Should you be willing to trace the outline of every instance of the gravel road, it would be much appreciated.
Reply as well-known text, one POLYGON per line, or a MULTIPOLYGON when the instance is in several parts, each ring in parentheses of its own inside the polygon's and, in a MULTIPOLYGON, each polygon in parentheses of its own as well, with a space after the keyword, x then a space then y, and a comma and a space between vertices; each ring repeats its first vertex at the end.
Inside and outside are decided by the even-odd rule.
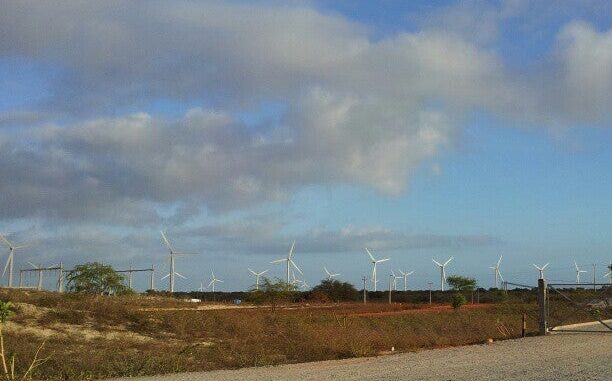
POLYGON ((465 380, 475 381, 482 380, 519 380, 608 381, 612 380, 612 334, 582 333, 564 333, 547 336, 505 341, 486 345, 468 346, 391 355, 373 358, 363 358, 290 365, 262 368, 248 368, 237 370, 179 374, 149 377, 131 378, 130 381, 184 381, 207 380, 223 381, 228 380, 254 381, 259 380, 315 380, 320 381, 331 380, 335 381, 350 380, 426 380, 430 381, 465 380))

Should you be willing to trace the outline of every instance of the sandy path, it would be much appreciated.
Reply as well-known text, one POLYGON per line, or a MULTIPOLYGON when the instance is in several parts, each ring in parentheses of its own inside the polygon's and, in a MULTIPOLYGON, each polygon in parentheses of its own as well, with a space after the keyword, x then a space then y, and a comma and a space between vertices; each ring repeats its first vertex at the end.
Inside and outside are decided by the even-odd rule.
POLYGON ((579 381, 606 381, 612 379, 612 334, 583 333, 579 334, 564 333, 549 336, 505 341, 492 344, 431 350, 372 358, 365 358, 287 365, 263 368, 248 368, 237 370, 191 373, 124 379, 124 381, 156 381, 235 380, 251 381, 264 380, 331 380, 335 381, 350 380, 398 380, 402 379, 435 381, 460 380, 489 381, 500 380, 579 381))

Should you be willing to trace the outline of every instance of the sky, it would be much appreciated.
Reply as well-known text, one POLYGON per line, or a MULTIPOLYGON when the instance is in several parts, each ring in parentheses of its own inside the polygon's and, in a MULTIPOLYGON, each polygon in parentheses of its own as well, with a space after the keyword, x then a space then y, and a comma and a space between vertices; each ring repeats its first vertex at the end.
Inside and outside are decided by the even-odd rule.
MULTIPOLYGON (((284 256, 295 239, 295 261, 312 287, 325 277, 323 266, 341 274, 339 279, 361 285, 361 276, 372 274, 365 246, 380 258, 391 258, 377 269, 382 289, 390 271, 413 271, 408 287, 421 290, 439 282, 439 273, 432 261, 454 257, 446 272, 475 277, 483 288, 493 286, 493 266, 502 254, 501 271, 506 281, 535 285, 538 273, 532 265, 550 263, 546 276, 552 281, 575 281, 574 262, 601 281, 612 255, 612 4, 608 1, 413 1, 104 1, 0 1, 0 230, 14 243, 35 242, 15 254, 17 268, 61 262, 67 267, 96 260, 121 269, 156 266, 158 287, 167 287, 159 278, 168 272, 168 258, 159 233, 165 231, 176 250, 196 254, 177 258, 177 290, 194 290, 209 282, 211 271, 224 281, 216 290, 245 290, 254 283, 246 267, 282 278, 283 266, 269 263, 284 256)), ((146 289, 148 278, 137 274, 133 282, 138 289, 146 289)))

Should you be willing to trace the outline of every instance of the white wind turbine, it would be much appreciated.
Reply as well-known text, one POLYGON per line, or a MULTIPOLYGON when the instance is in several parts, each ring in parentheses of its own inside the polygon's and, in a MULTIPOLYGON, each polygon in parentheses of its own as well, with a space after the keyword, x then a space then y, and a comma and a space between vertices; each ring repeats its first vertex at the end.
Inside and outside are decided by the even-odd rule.
POLYGON ((397 281, 398 279, 402 279, 402 276, 397 276, 394 272, 392 269, 391 273, 392 279, 393 277, 392 286, 395 291, 397 291, 397 281))
POLYGON ((299 273, 303 275, 303 273, 295 263, 292 259, 295 244, 295 240, 294 240, 290 248, 290 249, 286 258, 284 258, 272 261, 269 263, 277 263, 286 262, 286 283, 290 285, 290 270, 292 265, 299 273))
POLYGON ((160 231, 162 239, 166 247, 168 248, 169 252, 170 269, 168 274, 161 278, 161 280, 166 279, 164 278, 169 278, 169 291, 174 293, 175 279, 175 275, 185 279, 187 278, 175 270, 175 257, 183 255, 192 255, 192 253, 182 253, 176 252, 170 243, 163 231, 160 231))
POLYGON ((204 290, 203 282, 200 282, 200 285, 199 292, 203 292, 204 290))
POLYGON ((609 284, 612 285, 612 261, 608 267, 609 271, 602 277, 604 278, 609 278, 609 284))
POLYGON ((268 271, 268 269, 267 269, 262 272, 258 273, 253 270, 249 268, 248 267, 249 272, 251 272, 256 278, 256 290, 260 289, 259 288, 259 281, 260 277, 268 271))
POLYGON ((444 285, 446 282, 446 274, 445 269, 448 264, 454 259, 454 257, 450 257, 447 261, 442 264, 438 262, 434 259, 432 257, 432 260, 436 265, 440 267, 440 277, 441 291, 444 291, 444 285))
POLYGON ((548 267, 549 263, 546 263, 544 266, 540 267, 535 264, 532 265, 539 271, 539 279, 545 279, 544 276, 544 270, 548 267))
POLYGON ((371 262, 373 265, 372 275, 373 291, 377 291, 377 264, 383 262, 387 261, 390 259, 388 258, 378 260, 374 257, 368 248, 364 248, 371 259, 371 262))
POLYGON ((413 274, 414 272, 415 271, 407 272, 403 272, 402 270, 398 270, 402 275, 404 282, 404 291, 407 291, 407 282, 408 276, 413 274))
POLYGON ((210 282, 207 287, 210 288, 211 288, 212 285, 212 289, 211 289, 214 294, 215 291, 215 284, 218 282, 223 283, 223 280, 217 279, 214 273, 215 272, 211 272, 212 277, 210 282))
POLYGON ((327 280, 331 280, 335 277, 341 275, 340 273, 332 273, 324 266, 323 268, 325 272, 327 275, 327 280))
POLYGON ((502 256, 500 254, 500 257, 496 265, 494 266, 489 267, 489 268, 494 270, 495 280, 495 288, 499 288, 499 280, 501 279, 502 283, 504 280, 500 271, 500 265, 502 260, 502 256))
POLYGON ((587 273, 587 271, 585 270, 581 270, 577 264, 577 263, 574 259, 574 262, 576 270, 576 284, 580 284, 581 283, 580 280, 581 273, 587 273))
POLYGON ((30 246, 30 244, 25 244, 16 246, 7 239, 4 235, 0 234, 0 239, 6 244, 9 249, 9 254, 2 276, 3 278, 8 268, 8 278, 7 285, 9 288, 12 287, 13 274, 14 262, 14 254, 15 250, 18 250, 30 246))

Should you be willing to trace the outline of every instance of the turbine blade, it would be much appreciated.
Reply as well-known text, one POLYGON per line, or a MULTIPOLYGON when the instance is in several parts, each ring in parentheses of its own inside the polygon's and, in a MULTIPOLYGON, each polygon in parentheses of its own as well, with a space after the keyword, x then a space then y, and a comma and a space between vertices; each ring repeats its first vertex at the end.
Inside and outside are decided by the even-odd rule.
POLYGON ((213 285, 215 281, 214 279, 212 280, 211 280, 207 287, 208 288, 210 288, 212 284, 213 285))
POLYGON ((248 271, 255 275, 258 275, 256 272, 249 268, 248 267, 248 271))
POLYGON ((224 283, 223 282, 225 281, 218 279, 215 280, 218 282, 224 283))
POLYGON ((324 270, 327 275, 330 276, 331 275, 327 268, 324 266, 324 270))
POLYGON ((365 248, 365 249, 367 253, 371 259, 372 261, 376 261, 375 257, 372 254, 368 248, 365 248))
POLYGON ((454 258, 455 257, 450 257, 444 264, 444 266, 448 265, 454 258))
POLYGON ((501 281, 504 281, 504 279, 500 271, 498 269, 498 275, 501 281))
POLYGON ((2 276, 3 278, 7 270, 11 259, 12 253, 11 251, 11 253, 8 257, 2 274, 2 276))
POLYGON ((275 260, 270 262, 271 263, 276 263, 285 262, 289 259, 286 258, 282 258, 284 259, 275 260))
POLYGON ((289 251, 288 258, 291 258, 292 257, 295 244, 295 239, 292 243, 292 244, 289 251))
POLYGON ((441 267, 443 266, 443 265, 434 259, 432 257, 432 261, 437 265, 441 267))
POLYGON ((169 277, 171 275, 169 274, 168 274, 163 277, 159 279, 162 280, 163 280, 169 277))
POLYGON ((576 260, 574 260, 575 267, 577 271, 581 271, 580 270, 577 264, 576 260))
POLYGON ((289 258, 289 262, 292 263, 290 264, 294 266, 296 270, 298 270, 299 273, 303 275, 303 273, 297 265, 290 259, 289 258))
POLYGON ((264 274, 270 270, 267 269, 262 272, 258 274, 260 276, 264 274))
POLYGON ((184 279, 188 279, 186 277, 181 274, 177 272, 175 272, 175 276, 176 275, 184 279))
POLYGON ((497 264, 498 269, 500 265, 502 260, 503 256, 500 255, 500 257, 497 263, 497 264))
POLYGON ((415 272, 413 271, 410 272, 405 275, 411 275, 415 272))
POLYGON ((170 251, 174 251, 171 245, 164 232, 162 231, 160 231, 162 238, 163 241, 170 251))
POLYGON ((12 243, 7 239, 4 235, 0 234, 0 239, 5 242, 6 245, 10 247, 13 247, 12 243))
POLYGON ((377 260, 376 262, 380 263, 381 262, 385 262, 390 260, 390 258, 384 258, 386 259, 377 260))
POLYGON ((549 263, 546 263, 542 268, 542 270, 546 269, 549 265, 549 263))
POLYGON ((34 268, 34 269, 38 269, 39 267, 28 261, 27 260, 27 264, 28 264, 34 268))

